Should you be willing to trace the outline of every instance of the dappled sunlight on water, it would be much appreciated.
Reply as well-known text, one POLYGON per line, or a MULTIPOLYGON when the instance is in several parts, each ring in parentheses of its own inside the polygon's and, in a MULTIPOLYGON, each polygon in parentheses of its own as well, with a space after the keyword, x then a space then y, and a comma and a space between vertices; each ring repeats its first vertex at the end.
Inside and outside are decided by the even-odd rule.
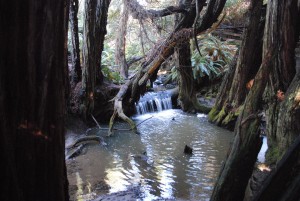
MULTIPOLYGON (((99 157, 99 161, 92 162, 88 170, 83 170, 90 173, 81 179, 91 181, 101 177, 110 187, 110 193, 126 190, 130 186, 139 186, 143 194, 143 200, 153 200, 161 198, 168 199, 195 200, 208 200, 212 192, 214 183, 226 154, 233 135, 232 133, 209 123, 205 115, 202 114, 194 115, 184 113, 180 110, 168 110, 157 113, 148 114, 133 117, 134 121, 138 124, 142 122, 137 128, 141 135, 136 135, 130 132, 116 131, 113 137, 105 139, 107 146, 94 146, 90 147, 83 159, 92 161, 99 157), (185 144, 193 148, 193 155, 187 155, 183 153, 185 144)), ((126 124, 120 123, 115 127, 126 127, 126 124)), ((94 129, 95 133, 99 134, 98 130, 94 129)))

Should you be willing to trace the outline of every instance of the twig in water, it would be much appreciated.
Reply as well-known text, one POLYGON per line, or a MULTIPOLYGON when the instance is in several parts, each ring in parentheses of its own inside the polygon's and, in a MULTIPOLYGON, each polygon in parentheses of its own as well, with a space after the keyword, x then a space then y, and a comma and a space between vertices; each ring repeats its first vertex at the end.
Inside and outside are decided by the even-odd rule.
POLYGON ((97 121, 91 113, 91 116, 97 125, 100 130, 101 128, 101 127, 97 121))
POLYGON ((152 116, 144 120, 138 124, 137 123, 136 127, 148 120, 154 117, 152 116))

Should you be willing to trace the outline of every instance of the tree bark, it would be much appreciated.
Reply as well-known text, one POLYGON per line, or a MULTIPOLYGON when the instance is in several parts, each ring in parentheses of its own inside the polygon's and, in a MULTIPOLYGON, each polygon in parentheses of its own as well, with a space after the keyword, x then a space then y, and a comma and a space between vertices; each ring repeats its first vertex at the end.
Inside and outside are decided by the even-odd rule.
POLYGON ((72 65, 74 72, 71 79, 74 84, 78 83, 82 78, 82 73, 80 61, 80 51, 79 44, 78 25, 78 16, 77 18, 78 12, 79 4, 78 0, 70 0, 70 9, 69 16, 71 37, 72 47, 71 51, 72 65))
POLYGON ((261 147, 262 142, 259 131, 260 119, 259 110, 260 112, 262 101, 262 96, 267 83, 267 79, 270 69, 270 65, 271 61, 274 57, 274 50, 269 48, 269 52, 266 52, 263 58, 263 62, 255 78, 253 87, 251 89, 246 99, 243 110, 239 116, 235 129, 235 135, 233 143, 229 149, 227 158, 221 170, 214 188, 211 198, 212 201, 222 200, 226 201, 235 200, 243 200, 245 190, 253 168, 257 158, 257 155, 261 147))
POLYGON ((126 61, 125 52, 126 41, 127 25, 129 15, 128 8, 128 2, 125 0, 123 0, 123 9, 119 25, 118 34, 116 44, 116 53, 115 57, 116 59, 116 63, 118 66, 120 70, 120 75, 125 79, 129 78, 128 77, 128 65, 126 61))
POLYGON ((209 120, 221 126, 226 127, 233 129, 232 126, 234 127, 234 123, 239 113, 240 107, 244 102, 246 96, 249 91, 246 87, 247 83, 252 79, 253 79, 258 70, 261 63, 263 38, 263 34, 265 18, 265 10, 262 5, 262 1, 256 0, 251 3, 249 8, 247 20, 245 29, 243 34, 243 38, 242 42, 241 47, 234 72, 229 70, 228 73, 234 73, 231 81, 226 81, 227 85, 225 86, 230 86, 230 90, 223 88, 225 89, 220 90, 221 95, 218 96, 216 103, 209 115, 209 120))
POLYGON ((227 106, 228 90, 229 92, 232 84, 236 69, 237 62, 239 55, 239 50, 236 51, 235 55, 229 65, 228 70, 223 79, 220 87, 219 92, 216 98, 216 101, 214 106, 209 113, 208 118, 211 122, 217 123, 218 122, 222 122, 222 118, 223 120, 225 113, 224 115, 219 114, 223 107, 224 110, 227 109, 227 106))
POLYGON ((193 113, 197 111, 207 113, 210 111, 200 104, 196 96, 195 81, 193 77, 193 75, 191 63, 191 56, 190 45, 189 41, 185 41, 187 42, 180 44, 180 45, 175 51, 175 57, 177 60, 177 70, 179 73, 179 93, 178 100, 182 110, 186 112, 193 112, 193 113))
POLYGON ((293 143, 295 140, 300 134, 300 124, 296 122, 300 122, 300 73, 298 73, 294 78, 289 87, 286 93, 284 102, 283 102, 278 114, 278 118, 276 138, 278 143, 278 147, 280 155, 283 155, 286 151, 293 143))
POLYGON ((255 201, 276 200, 299 200, 300 194, 300 167, 299 169, 300 163, 300 139, 299 135, 285 154, 282 159, 278 164, 276 168, 264 183, 260 191, 253 200, 255 201))
POLYGON ((101 84, 103 80, 103 75, 101 71, 101 57, 103 48, 104 38, 106 34, 106 29, 108 8, 111 0, 86 0, 85 3, 84 26, 83 43, 83 63, 82 86, 84 93, 84 98, 81 111, 85 119, 88 114, 93 112, 94 106, 94 100, 95 84, 101 84))
MULTIPOLYGON (((276 0, 268 4, 267 18, 265 27, 263 50, 263 61, 259 70, 254 80, 254 83, 245 101, 244 107, 238 119, 235 129, 235 137, 226 161, 222 168, 213 192, 211 200, 242 200, 244 197, 245 188, 250 177, 260 149, 261 141, 258 130, 259 130, 260 117, 259 114, 262 109, 262 105, 263 101, 262 96, 269 78, 275 74, 274 67, 274 61, 278 61, 279 56, 283 53, 287 56, 287 52, 292 53, 289 57, 285 57, 290 62, 294 60, 294 56, 293 51, 295 49, 295 35, 281 34, 279 27, 284 27, 290 30, 296 28, 294 19, 300 19, 298 18, 293 18, 296 12, 291 12, 296 6, 297 1, 291 0, 276 0), (279 34, 280 38, 276 38, 273 34, 279 34), (278 44, 285 43, 279 49, 278 44)), ((283 64, 276 66, 283 71, 287 71, 291 66, 287 67, 283 64)), ((296 121, 298 117, 292 119, 296 121)), ((293 124, 297 124, 295 121, 293 124)))
MULTIPOLYGON (((208 113, 205 107, 201 106, 196 96, 195 81, 193 77, 192 67, 191 60, 190 39, 186 39, 188 40, 182 42, 178 44, 175 50, 176 65, 179 76, 178 85, 179 83, 179 92, 178 101, 183 111, 190 112, 194 112, 196 111, 208 113)), ((181 16, 176 25, 175 25, 177 29, 188 28, 192 27, 196 17, 196 9, 191 9, 188 14, 181 16)), ((189 0, 180 0, 179 3, 181 5, 189 5, 193 2, 189 0)), ((198 12, 202 11, 204 4, 203 4, 198 7, 198 12)))
POLYGON ((12 0, 0 3, 0 18, 1 32, 0 42, 1 46, 0 53, 2 57, 0 61, 0 150, 1 169, 1 190, 0 199, 6 201, 16 200, 33 201, 38 200, 51 201, 55 200, 59 201, 68 200, 68 185, 65 162, 64 151, 64 137, 65 94, 66 84, 65 80, 67 69, 66 62, 67 54, 66 41, 68 10, 69 6, 68 1, 56 0, 34 1, 35 0, 25 1, 12 0))
MULTIPOLYGON (((267 15, 267 23, 273 25, 265 28, 266 35, 265 42, 273 41, 275 47, 279 48, 275 58, 272 62, 272 70, 269 78, 269 83, 265 93, 265 102, 268 102, 266 113, 267 117, 267 132, 269 148, 267 152, 267 159, 268 163, 276 163, 280 158, 284 152, 284 150, 288 147, 290 143, 286 144, 287 146, 283 146, 279 145, 282 139, 284 142, 285 133, 276 130, 280 126, 279 121, 283 122, 285 117, 282 112, 281 117, 284 119, 279 120, 279 112, 287 100, 279 100, 278 95, 279 91, 284 92, 285 96, 289 86, 296 73, 295 62, 295 49, 299 34, 299 11, 297 5, 297 0, 286 0, 284 1, 273 1, 268 4, 267 15), (280 151, 276 147, 281 146, 280 151)), ((282 128, 286 130, 290 128, 282 128)))

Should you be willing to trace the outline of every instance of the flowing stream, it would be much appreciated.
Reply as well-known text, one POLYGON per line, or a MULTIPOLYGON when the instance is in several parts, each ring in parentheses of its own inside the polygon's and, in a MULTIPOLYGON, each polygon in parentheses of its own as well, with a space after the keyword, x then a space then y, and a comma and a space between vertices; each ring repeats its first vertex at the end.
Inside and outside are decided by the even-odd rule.
POLYGON ((141 97, 139 101, 136 105, 136 111, 138 115, 140 115, 157 111, 161 111, 169 109, 172 109, 172 103, 170 94, 164 91, 161 91, 157 92, 148 92, 143 96, 141 97))
MULTIPOLYGON (((201 114, 195 115, 187 114, 179 110, 170 109, 164 111, 142 115, 138 115, 132 118, 138 123, 144 121, 138 126, 139 136, 130 132, 116 131, 113 137, 105 139, 106 146, 101 145, 89 146, 84 154, 74 159, 81 170, 76 173, 76 179, 80 178, 80 182, 90 186, 83 194, 92 193, 97 187, 97 181, 102 180, 110 187, 107 193, 112 193, 122 191, 135 186, 139 187, 142 199, 141 200, 209 200, 215 182, 231 141, 233 137, 233 133, 209 123, 205 114, 201 114), (183 153, 186 144, 193 148, 193 155, 187 155, 183 153), (82 163, 85 163, 84 168, 82 163)), ((92 134, 105 135, 105 132, 101 132, 95 128, 89 132, 92 134)), ((128 126, 123 123, 118 123, 115 127, 122 128, 128 126)), ((69 178, 70 182, 77 183, 69 178)))

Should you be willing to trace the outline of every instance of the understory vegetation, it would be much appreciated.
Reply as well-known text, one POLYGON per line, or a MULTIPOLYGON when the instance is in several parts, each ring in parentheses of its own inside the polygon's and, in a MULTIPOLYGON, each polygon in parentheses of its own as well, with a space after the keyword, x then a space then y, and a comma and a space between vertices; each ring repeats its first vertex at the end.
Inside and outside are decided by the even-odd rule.
MULTIPOLYGON (((192 54, 191 59, 194 79, 197 80, 206 76, 211 80, 222 77, 228 69, 228 65, 232 59, 235 52, 240 44, 239 42, 231 39, 226 40, 213 33, 202 36, 197 41, 200 48, 201 56, 195 45, 195 41, 191 40, 191 48, 192 54)), ((162 18, 152 19, 141 21, 129 16, 127 26, 125 49, 125 57, 127 61, 137 56, 145 56, 157 42, 162 41, 166 38, 167 34, 171 32, 174 27, 175 16, 167 16, 162 18)), ((120 25, 124 7, 123 1, 112 0, 110 4, 108 15, 107 34, 105 38, 104 47, 102 54, 101 70, 106 78, 116 84, 124 84, 125 80, 120 74, 120 67, 116 62, 116 43, 119 36, 117 33, 120 25)), ((240 0, 231 0, 226 3, 224 11, 226 15, 223 24, 241 29, 243 26, 243 20, 248 4, 240 0)), ((145 9, 159 9, 165 6, 173 4, 173 1, 167 0, 162 1, 149 1, 141 2, 145 9)), ((78 16, 78 21, 80 48, 82 47, 83 19, 84 8, 83 1, 80 1, 78 16)), ((174 62, 167 60, 164 64, 168 74, 173 81, 177 81, 177 71, 174 62)), ((138 63, 133 63, 128 70, 135 73, 142 59, 138 63)), ((71 43, 69 38, 68 46, 70 50, 71 43)), ((69 36, 70 39, 70 31, 69 36)))

